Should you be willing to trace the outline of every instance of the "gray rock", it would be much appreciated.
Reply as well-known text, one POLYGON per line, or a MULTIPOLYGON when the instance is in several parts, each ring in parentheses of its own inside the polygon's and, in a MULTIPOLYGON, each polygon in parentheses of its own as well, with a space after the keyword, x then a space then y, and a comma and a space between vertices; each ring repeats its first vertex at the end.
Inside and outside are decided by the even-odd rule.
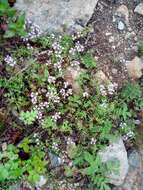
POLYGON ((128 159, 129 161, 129 168, 127 176, 123 184, 119 187, 116 187, 112 189, 114 190, 143 190, 143 168, 141 156, 139 152, 135 150, 133 150, 129 155, 128 159))
POLYGON ((30 19, 33 22, 40 27, 41 31, 46 32, 63 32, 67 27, 67 31, 76 30, 81 30, 83 26, 85 26, 89 20, 93 13, 98 0, 47 0, 17 0, 16 3, 15 7, 19 10, 23 11, 26 13, 26 17, 30 19))
POLYGON ((38 188, 42 188, 47 182, 47 180, 45 176, 41 175, 39 180, 36 184, 37 189, 38 188))
POLYGON ((59 167, 62 163, 62 162, 61 158, 57 156, 57 155, 50 152, 49 153, 50 160, 51 164, 51 167, 54 168, 59 167))
POLYGON ((142 15, 143 15, 143 3, 139 3, 136 7, 134 11, 134 12, 139 14, 142 15))
POLYGON ((21 187, 20 183, 16 183, 18 184, 11 185, 8 189, 9 190, 21 190, 21 187))
POLYGON ((135 150, 133 151, 132 152, 129 156, 128 161, 129 159, 129 163, 130 169, 132 166, 132 169, 139 168, 143 167, 142 166, 141 155, 140 157, 139 153, 135 150))
POLYGON ((112 143, 102 151, 98 153, 101 157, 102 162, 107 163, 105 162, 114 161, 118 161, 119 163, 118 172, 114 172, 114 163, 113 166, 113 172, 109 173, 107 173, 107 177, 110 183, 114 185, 118 186, 122 184, 124 184, 123 183, 128 171, 128 164, 127 153, 123 142, 121 138, 117 140, 118 141, 112 143))
POLYGON ((123 30, 125 29, 125 24, 121 21, 119 21, 118 24, 118 30, 122 31, 123 30))

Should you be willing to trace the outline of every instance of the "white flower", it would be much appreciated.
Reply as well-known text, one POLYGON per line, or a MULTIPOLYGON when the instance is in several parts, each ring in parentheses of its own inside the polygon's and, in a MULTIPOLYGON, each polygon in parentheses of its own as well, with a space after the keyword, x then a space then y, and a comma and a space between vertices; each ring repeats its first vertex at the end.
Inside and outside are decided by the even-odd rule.
POLYGON ((60 112, 56 112, 52 117, 52 118, 55 122, 59 119, 61 118, 61 113, 60 112))
POLYGON ((88 92, 84 92, 83 94, 83 98, 84 97, 88 98, 89 97, 89 93, 88 92))
POLYGON ((67 88, 69 86, 69 82, 64 82, 64 88, 67 88))
POLYGON ((76 67, 80 65, 80 62, 78 61, 72 61, 71 64, 72 67, 76 67))
POLYGON ((105 96, 107 95, 107 93, 104 85, 101 84, 99 87, 99 89, 102 95, 105 96))
POLYGON ((76 49, 72 48, 69 50, 69 55, 70 53, 73 57, 75 55, 76 51, 76 49))
POLYGON ((95 145, 97 141, 95 138, 91 138, 91 142, 89 142, 93 145, 95 145))
POLYGON ((56 79, 54 76, 49 76, 48 78, 48 82, 51 83, 55 83, 56 79))
POLYGON ((118 86, 118 84, 116 83, 110 83, 107 88, 108 89, 108 93, 111 95, 114 93, 118 86))
POLYGON ((80 44, 79 40, 75 45, 75 47, 78 53, 79 52, 83 52, 84 50, 84 46, 80 44))

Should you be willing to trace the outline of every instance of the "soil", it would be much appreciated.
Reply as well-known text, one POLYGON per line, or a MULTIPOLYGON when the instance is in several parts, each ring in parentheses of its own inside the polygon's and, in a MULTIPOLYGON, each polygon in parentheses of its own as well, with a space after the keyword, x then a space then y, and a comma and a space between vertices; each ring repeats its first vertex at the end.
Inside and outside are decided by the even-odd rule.
POLYGON ((93 32, 89 34, 86 43, 88 48, 90 48, 94 54, 96 59, 98 63, 99 69, 106 73, 106 75, 110 77, 110 79, 116 82, 120 85, 128 79, 127 70, 126 72, 125 62, 134 58, 137 53, 138 42, 143 38, 143 17, 138 14, 134 13, 134 10, 140 1, 138 0, 133 1, 129 0, 99 0, 95 12, 92 17, 89 23, 93 28, 93 32), (129 13, 129 21, 127 24, 124 17, 115 16, 117 10, 121 5, 125 5, 128 9, 129 13), (119 20, 123 21, 125 25, 125 29, 121 32, 117 27, 119 20))

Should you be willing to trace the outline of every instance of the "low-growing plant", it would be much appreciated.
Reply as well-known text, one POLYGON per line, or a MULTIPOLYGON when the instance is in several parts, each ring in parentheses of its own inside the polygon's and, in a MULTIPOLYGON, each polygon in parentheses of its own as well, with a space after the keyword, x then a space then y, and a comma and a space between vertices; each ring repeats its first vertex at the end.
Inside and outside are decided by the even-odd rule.
POLYGON ((4 151, 0 153, 0 182, 3 182, 7 180, 12 180, 21 178, 25 178, 29 180, 28 181, 32 183, 36 183, 39 179, 40 175, 45 173, 45 167, 47 163, 44 159, 45 154, 39 149, 41 148, 38 149, 30 144, 30 141, 27 139, 25 139, 22 144, 21 144, 17 147, 16 147, 13 145, 8 145, 7 150, 4 151))
POLYGON ((25 111, 27 112, 22 111, 20 114, 20 118, 24 123, 25 125, 29 125, 33 124, 37 117, 38 112, 36 110, 32 110, 30 111, 25 111))
POLYGON ((81 56, 82 63, 84 64, 86 68, 91 68, 91 69, 96 67, 96 63, 94 58, 93 57, 90 53, 86 53, 85 55, 81 56))
MULTIPOLYGON (((24 46, 20 47, 16 58, 16 48, 13 52, 14 57, 19 60, 21 56, 24 60, 12 68, 6 66, 7 78, 3 78, 1 84, 2 88, 6 91, 5 96, 8 105, 16 110, 19 114, 19 118, 26 125, 36 124, 38 126, 36 135, 39 135, 39 139, 45 144, 48 151, 54 153, 59 156, 58 160, 64 165, 65 171, 62 176, 68 180, 75 181, 75 178, 79 178, 86 182, 86 188, 90 189, 109 190, 107 173, 116 170, 118 164, 108 163, 101 162, 98 152, 104 147, 109 145, 111 141, 115 139, 119 135, 127 136, 128 133, 133 134, 134 130, 134 117, 137 111, 141 110, 143 104, 142 95, 142 91, 137 83, 128 83, 119 93, 116 88, 116 93, 109 94, 108 89, 105 85, 104 91, 108 93, 103 93, 101 89, 103 86, 94 80, 94 75, 96 67, 96 63, 94 58, 91 54, 87 52, 77 39, 67 35, 62 37, 54 36, 46 36, 36 39, 30 41, 34 48, 36 47, 36 52, 32 51, 32 54, 28 54, 28 49, 24 46), (73 87, 75 73, 66 74, 70 68, 73 73, 75 67, 80 73, 76 80, 77 90, 73 87), (33 61, 30 60, 34 57, 33 61)), ((37 181, 40 171, 43 171, 44 166, 43 162, 44 158, 43 153, 41 153, 42 157, 39 156, 39 146, 33 144, 26 138, 15 150, 22 151, 28 156, 27 160, 20 160, 19 153, 15 161, 19 167, 19 161, 22 165, 19 176, 28 173, 28 179, 31 181, 37 181)), ((56 175, 52 172, 51 167, 48 167, 48 171, 53 179, 56 180, 56 175)), ((5 177, 6 181, 10 177, 5 177)), ((49 158, 50 163, 53 161, 49 158)), ((133 138, 132 134, 130 137, 133 138)))

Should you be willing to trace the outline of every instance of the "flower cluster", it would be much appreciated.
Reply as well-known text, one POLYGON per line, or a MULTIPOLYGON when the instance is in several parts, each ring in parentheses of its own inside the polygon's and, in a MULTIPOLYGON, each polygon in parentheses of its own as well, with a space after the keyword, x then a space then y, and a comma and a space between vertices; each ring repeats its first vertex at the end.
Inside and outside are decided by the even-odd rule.
POLYGON ((77 51, 78 52, 83 52, 84 50, 84 46, 80 44, 79 40, 77 43, 76 41, 75 48, 77 51))
POLYGON ((107 90, 109 95, 113 95, 116 90, 118 86, 118 84, 116 83, 111 83, 107 86, 107 90))
POLYGON ((129 131, 126 135, 123 136, 123 140, 126 141, 129 139, 134 137, 135 135, 136 134, 132 131, 129 131))
POLYGON ((102 83, 99 87, 100 93, 104 96, 108 95, 107 94, 107 92, 105 87, 102 83))
POLYGON ((57 71, 62 72, 62 63, 63 63, 62 59, 60 60, 56 63, 54 65, 54 69, 59 70, 57 71))
POLYGON ((80 64, 80 62, 78 61, 72 61, 71 64, 72 67, 78 67, 80 64))
POLYGON ((116 92, 118 85, 117 83, 109 83, 106 88, 102 83, 99 87, 99 89, 102 95, 104 96, 108 95, 106 94, 112 95, 116 92))
POLYGON ((71 137, 68 137, 67 140, 67 145, 75 145, 75 143, 71 137))
POLYGON ((14 67, 16 65, 16 61, 13 59, 15 58, 13 58, 9 55, 7 55, 4 59, 5 62, 10 66, 14 67))
POLYGON ((63 88, 60 90, 60 93, 64 99, 70 96, 71 94, 72 96, 72 88, 67 89, 63 88))
POLYGON ((46 96, 47 97, 49 102, 58 103, 60 103, 60 97, 59 97, 57 92, 56 89, 57 88, 51 87, 49 85, 48 89, 48 93, 47 91, 46 96))
POLYGON ((27 37, 23 37, 23 41, 28 41, 29 39, 33 39, 39 37, 40 36, 42 32, 40 31, 40 27, 37 25, 33 23, 32 22, 31 20, 27 19, 24 28, 25 26, 25 30, 29 32, 28 33, 26 36, 27 37))
POLYGON ((87 92, 83 92, 83 96, 84 98, 88 98, 89 97, 89 93, 87 92))
POLYGON ((52 118, 56 123, 57 121, 57 120, 61 118, 61 113, 60 112, 56 112, 53 116, 52 114, 52 118))
POLYGON ((57 143, 55 141, 54 143, 53 141, 52 148, 54 151, 59 151, 59 148, 57 143))
POLYGON ((83 33, 82 33, 79 31, 77 31, 76 34, 73 34, 72 37, 73 40, 76 40, 84 36, 83 33))
POLYGON ((55 84, 56 78, 57 77, 52 76, 48 76, 48 81, 50 85, 52 83, 55 84))
POLYGON ((97 141, 95 138, 91 138, 91 140, 90 144, 95 145, 97 141))

